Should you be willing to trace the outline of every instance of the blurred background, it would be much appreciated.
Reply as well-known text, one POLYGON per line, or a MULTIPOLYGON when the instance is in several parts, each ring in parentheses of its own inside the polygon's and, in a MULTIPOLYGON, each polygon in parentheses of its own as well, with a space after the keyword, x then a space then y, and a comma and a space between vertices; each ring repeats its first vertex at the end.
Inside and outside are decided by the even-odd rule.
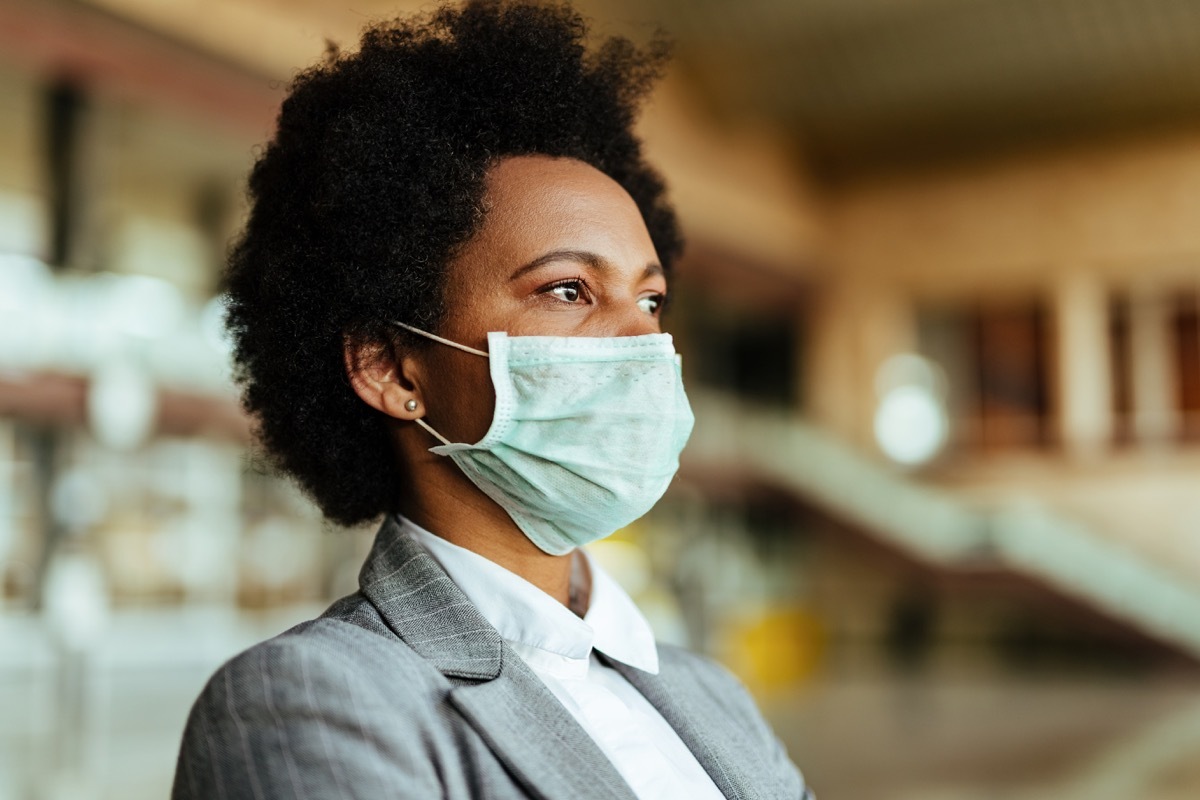
MULTIPOLYGON (((677 335, 699 423, 674 488, 652 514, 593 550, 634 595, 663 637, 714 654, 746 680, 821 798, 852 800, 1196 798, 1200 789, 1200 4, 1177 0, 580 0, 600 31, 645 39, 660 25, 677 39, 677 59, 642 122, 649 153, 668 179, 690 241, 668 327, 677 335)), ((208 674, 233 653, 320 611, 350 590, 374 529, 338 531, 254 452, 229 377, 218 287, 224 248, 244 217, 243 177, 271 128, 287 80, 334 40, 350 48, 365 21, 429 5, 375 0, 0 0, 0 800, 165 797, 186 712, 208 674)))

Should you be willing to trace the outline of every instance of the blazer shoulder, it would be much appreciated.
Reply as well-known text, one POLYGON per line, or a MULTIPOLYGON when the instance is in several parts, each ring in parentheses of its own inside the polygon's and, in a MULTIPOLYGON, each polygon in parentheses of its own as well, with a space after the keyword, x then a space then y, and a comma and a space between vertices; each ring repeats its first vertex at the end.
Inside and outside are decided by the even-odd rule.
POLYGON ((433 758, 412 758, 437 724, 437 709, 449 687, 447 680, 397 638, 381 636, 343 619, 319 618, 296 626, 231 658, 214 673, 194 703, 185 728, 175 775, 173 798, 308 796, 412 796, 398 786, 435 788, 438 784, 433 758))
POLYGON ((762 715, 756 702, 744 685, 730 670, 715 660, 680 647, 660 643, 658 646, 661 676, 686 693, 703 697, 705 706, 720 711, 719 718, 732 724, 752 738, 760 752, 766 754, 782 784, 788 787, 787 797, 810 798, 803 776, 767 721, 762 715))
POLYGON ((713 659, 677 646, 659 643, 660 676, 681 691, 702 696, 706 702, 722 709, 725 714, 744 723, 751 723, 755 729, 765 726, 754 700, 739 679, 727 668, 713 659))
POLYGON ((739 692, 746 692, 741 681, 727 668, 714 659, 679 646, 659 642, 657 646, 659 657, 660 667, 663 672, 697 681, 708 688, 725 690, 735 689, 739 692))
POLYGON ((244 701, 255 699, 272 700, 272 695, 247 693, 242 687, 260 684, 275 688, 274 692, 301 692, 312 695, 317 704, 324 697, 344 695, 350 691, 373 695, 386 685, 405 687, 403 692, 386 691, 390 706, 434 689, 449 688, 449 682, 396 635, 384 635, 352 618, 324 616, 299 624, 234 656, 222 665, 210 679, 200 699, 222 699, 225 693, 234 692, 244 701), (342 684, 341 691, 333 691, 338 683, 342 684))

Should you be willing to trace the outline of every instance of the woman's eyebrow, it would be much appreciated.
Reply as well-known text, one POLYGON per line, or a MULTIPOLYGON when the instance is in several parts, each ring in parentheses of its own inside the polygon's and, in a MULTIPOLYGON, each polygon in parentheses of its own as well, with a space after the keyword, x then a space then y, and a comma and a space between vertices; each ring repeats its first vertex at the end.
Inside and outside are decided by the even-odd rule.
POLYGON ((609 267, 608 262, 597 254, 586 251, 563 249, 545 253, 519 268, 510 276, 509 280, 513 281, 527 273, 554 261, 573 261, 595 269, 604 270, 609 267))
MULTIPOLYGON (((612 269, 612 264, 600 255, 587 251, 564 249, 549 252, 540 256, 520 267, 510 276, 509 281, 513 281, 527 273, 552 262, 565 260, 576 262, 599 271, 608 271, 612 269)), ((656 262, 649 262, 642 274, 641 279, 665 274, 661 265, 656 262)))

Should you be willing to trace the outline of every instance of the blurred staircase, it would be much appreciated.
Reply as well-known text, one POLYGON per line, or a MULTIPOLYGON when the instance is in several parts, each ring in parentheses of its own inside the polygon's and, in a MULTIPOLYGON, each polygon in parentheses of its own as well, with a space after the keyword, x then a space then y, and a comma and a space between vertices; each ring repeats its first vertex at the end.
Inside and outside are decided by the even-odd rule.
POLYGON ((949 568, 999 567, 1026 575, 1200 659, 1200 586, 1176 574, 1168 567, 1037 505, 1025 504, 986 510, 962 501, 949 492, 921 484, 786 412, 763 410, 718 394, 689 391, 698 423, 684 456, 685 469, 708 471, 736 469, 803 497, 808 503, 926 562, 949 568))

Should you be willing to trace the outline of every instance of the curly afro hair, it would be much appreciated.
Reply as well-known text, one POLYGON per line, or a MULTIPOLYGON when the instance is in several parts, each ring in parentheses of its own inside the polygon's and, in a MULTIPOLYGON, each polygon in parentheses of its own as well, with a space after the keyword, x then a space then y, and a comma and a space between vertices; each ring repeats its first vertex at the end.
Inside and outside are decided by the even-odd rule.
POLYGON ((414 18, 377 23, 364 30, 359 51, 347 54, 332 49, 325 61, 297 75, 281 108, 275 135, 255 164, 249 178, 250 216, 231 252, 226 275, 228 326, 235 344, 235 373, 258 437, 274 466, 295 479, 333 522, 354 526, 396 509, 399 469, 387 432, 387 419, 356 397, 345 374, 342 345, 346 337, 390 347, 404 346, 389 321, 400 320, 434 331, 441 321, 448 260, 481 226, 485 173, 504 157, 535 154, 578 159, 604 172, 627 190, 640 209, 665 270, 680 254, 682 241, 660 177, 645 162, 633 126, 640 103, 664 68, 667 46, 659 36, 642 49, 619 37, 588 50, 586 23, 571 7, 479 0, 414 18))

